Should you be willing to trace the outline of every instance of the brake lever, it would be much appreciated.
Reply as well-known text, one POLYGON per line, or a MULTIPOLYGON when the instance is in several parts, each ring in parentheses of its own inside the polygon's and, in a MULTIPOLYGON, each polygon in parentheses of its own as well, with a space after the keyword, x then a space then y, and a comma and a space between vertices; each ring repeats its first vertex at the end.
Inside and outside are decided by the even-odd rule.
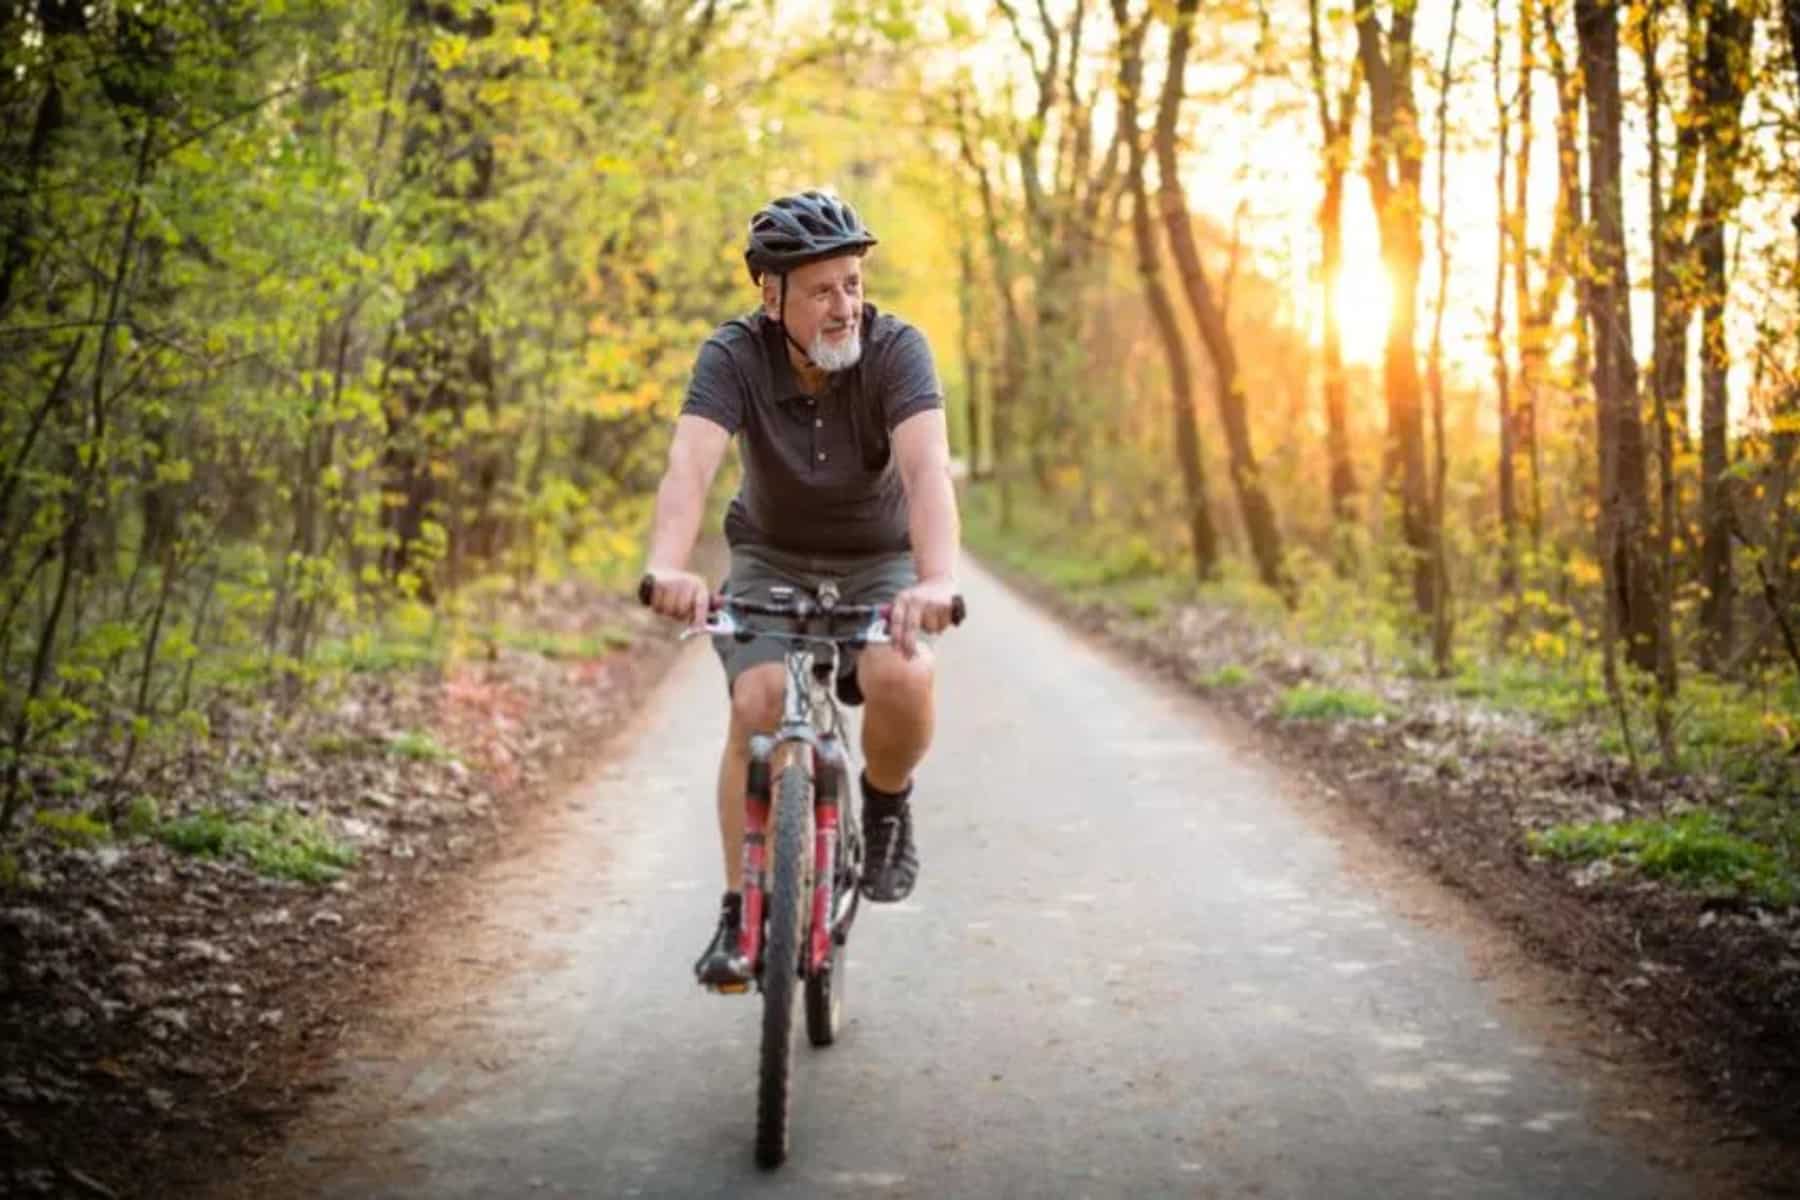
POLYGON ((741 627, 728 608, 718 608, 711 612, 706 622, 700 627, 687 626, 678 637, 682 641, 701 636, 737 636, 741 627))

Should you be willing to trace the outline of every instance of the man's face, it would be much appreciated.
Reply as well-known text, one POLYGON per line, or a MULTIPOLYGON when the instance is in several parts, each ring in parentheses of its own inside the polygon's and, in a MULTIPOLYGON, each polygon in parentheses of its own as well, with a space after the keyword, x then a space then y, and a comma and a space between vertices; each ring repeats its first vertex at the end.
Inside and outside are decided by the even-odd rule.
POLYGON ((785 314, 779 311, 781 292, 779 279, 766 280, 764 290, 765 311, 773 318, 783 320, 790 335, 823 370, 842 370, 854 365, 860 356, 860 327, 863 303, 861 257, 848 255, 807 264, 789 272, 785 314))

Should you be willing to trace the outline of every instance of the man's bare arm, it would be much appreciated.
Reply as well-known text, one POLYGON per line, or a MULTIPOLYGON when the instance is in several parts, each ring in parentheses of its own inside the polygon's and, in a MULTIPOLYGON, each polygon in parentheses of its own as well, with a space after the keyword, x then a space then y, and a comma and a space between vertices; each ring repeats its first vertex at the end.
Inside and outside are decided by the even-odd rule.
POLYGON ((950 471, 946 419, 940 408, 907 417, 893 432, 894 449, 909 505, 909 532, 919 583, 901 593, 894 601, 889 624, 898 649, 909 658, 915 653, 918 632, 937 633, 949 626, 960 542, 960 522, 950 471))
POLYGON ((655 581, 653 606, 664 615, 698 623, 706 618, 706 582, 686 569, 704 513, 706 497, 731 439, 724 428, 706 418, 684 415, 678 418, 666 469, 657 492, 646 571, 655 581))
POLYGON ((918 413, 902 422, 893 432, 894 449, 909 505, 909 529, 916 566, 921 580, 954 580, 960 544, 960 523, 951 476, 946 422, 943 410, 935 409, 918 413))

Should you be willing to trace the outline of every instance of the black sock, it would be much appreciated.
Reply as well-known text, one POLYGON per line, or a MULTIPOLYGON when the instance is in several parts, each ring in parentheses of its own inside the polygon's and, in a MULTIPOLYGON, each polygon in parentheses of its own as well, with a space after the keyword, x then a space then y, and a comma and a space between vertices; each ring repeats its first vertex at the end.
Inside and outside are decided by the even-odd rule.
POLYGON ((741 893, 734 891, 726 891, 722 897, 722 911, 728 913, 731 919, 735 923, 741 919, 742 905, 742 898, 741 893))
POLYGON ((912 791, 911 781, 900 792, 887 792, 873 786, 864 770, 861 776, 860 783, 866 808, 878 814, 892 814, 906 804, 912 791))

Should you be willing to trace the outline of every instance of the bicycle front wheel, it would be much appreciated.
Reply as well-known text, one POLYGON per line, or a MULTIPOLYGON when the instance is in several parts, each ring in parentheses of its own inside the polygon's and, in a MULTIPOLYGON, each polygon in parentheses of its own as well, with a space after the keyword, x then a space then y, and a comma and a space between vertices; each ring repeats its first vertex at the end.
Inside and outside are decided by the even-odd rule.
POLYGON ((797 1005, 799 1000, 801 956, 805 947, 805 919, 809 909, 813 844, 814 797, 812 777, 800 763, 788 762, 776 779, 772 857, 767 905, 767 933, 762 974, 763 1020, 759 1078, 756 1159, 764 1167, 777 1167, 787 1158, 789 1147, 789 1106, 797 1005))

